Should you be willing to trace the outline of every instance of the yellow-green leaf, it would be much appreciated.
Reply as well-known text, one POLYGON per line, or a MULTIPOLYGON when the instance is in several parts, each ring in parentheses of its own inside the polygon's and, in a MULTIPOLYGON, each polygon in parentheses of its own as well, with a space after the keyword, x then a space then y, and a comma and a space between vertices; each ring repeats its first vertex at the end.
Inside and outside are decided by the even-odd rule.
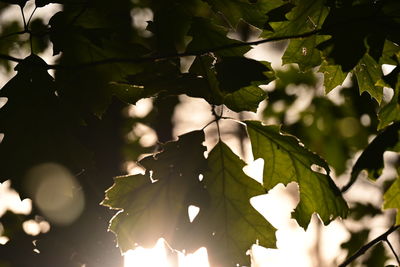
POLYGON ((292 215, 303 228, 307 228, 309 222, 313 213, 318 213, 322 221, 327 224, 337 217, 346 217, 348 211, 348 207, 336 185, 331 179, 329 175, 329 168, 326 162, 317 155, 308 150, 293 136, 281 134, 279 126, 265 126, 257 121, 246 121, 247 129, 251 142, 253 154, 255 159, 260 158, 264 160, 263 182, 264 187, 269 190, 279 183, 286 185, 291 182, 295 182, 298 184, 300 193, 300 201, 292 215), (312 170, 313 164, 316 169, 321 169, 321 172, 312 170))

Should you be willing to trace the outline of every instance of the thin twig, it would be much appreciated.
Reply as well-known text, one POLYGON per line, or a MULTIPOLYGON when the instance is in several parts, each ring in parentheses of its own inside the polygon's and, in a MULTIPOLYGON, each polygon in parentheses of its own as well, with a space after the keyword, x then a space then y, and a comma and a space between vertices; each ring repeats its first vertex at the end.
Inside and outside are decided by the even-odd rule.
POLYGON ((398 264, 400 265, 400 261, 399 257, 394 249, 392 245, 388 239, 387 236, 385 240, 384 240, 388 245, 395 257, 398 264))
POLYGON ((0 35, 0 40, 1 40, 11 37, 15 35, 19 35, 27 33, 29 33, 29 30, 24 30, 22 31, 14 32, 1 36, 0 35))
POLYGON ((321 31, 319 30, 315 30, 313 31, 295 35, 287 36, 273 37, 256 41, 248 42, 234 43, 227 45, 204 49, 196 51, 161 55, 143 57, 135 58, 111 58, 95 61, 73 65, 62 65, 58 64, 54 65, 48 65, 48 69, 57 69, 80 68, 91 67, 101 65, 119 63, 140 63, 144 62, 164 60, 169 59, 190 56, 198 56, 218 51, 241 47, 254 45, 254 46, 265 43, 284 40, 309 37, 321 31))
POLYGON ((13 56, 2 54, 0 54, 0 59, 2 59, 10 61, 16 62, 18 63, 23 61, 23 59, 13 57, 13 56))
POLYGON ((28 28, 25 17, 24 13, 23 8, 24 7, 20 6, 21 13, 23 20, 24 28, 26 32, 28 29, 28 28))
POLYGON ((27 22, 27 27, 29 27, 30 22, 34 14, 37 9, 37 5, 32 12, 27 22))
POLYGON ((362 247, 355 253, 346 260, 341 264, 340 263, 339 267, 344 267, 348 265, 362 255, 370 248, 380 242, 386 240, 388 235, 397 230, 400 226, 400 225, 396 225, 398 226, 393 226, 391 227, 384 233, 368 243, 362 247))

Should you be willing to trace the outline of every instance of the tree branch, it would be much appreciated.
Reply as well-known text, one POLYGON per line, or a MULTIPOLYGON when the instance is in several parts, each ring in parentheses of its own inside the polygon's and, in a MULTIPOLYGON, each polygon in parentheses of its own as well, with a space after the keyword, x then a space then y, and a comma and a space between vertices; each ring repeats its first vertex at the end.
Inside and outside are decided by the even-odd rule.
POLYGON ((62 65, 58 64, 52 65, 48 65, 48 69, 59 69, 80 68, 91 67, 101 65, 117 63, 138 63, 156 61, 189 56, 197 56, 224 50, 246 46, 257 45, 277 41, 292 39, 309 37, 320 32, 322 30, 319 29, 300 34, 288 36, 283 36, 273 37, 256 41, 249 42, 235 43, 227 45, 216 47, 190 52, 177 53, 171 54, 151 56, 134 58, 112 58, 95 61, 73 65, 62 65))
POLYGON ((23 61, 23 59, 13 57, 13 56, 2 54, 0 54, 0 59, 11 61, 16 62, 18 63, 23 61))
POLYGON ((346 260, 341 264, 337 267, 344 267, 348 265, 362 255, 370 248, 378 243, 382 241, 386 241, 387 240, 387 236, 398 229, 399 229, 400 225, 396 225, 398 226, 393 226, 387 230, 387 231, 368 243, 362 247, 355 253, 346 260))

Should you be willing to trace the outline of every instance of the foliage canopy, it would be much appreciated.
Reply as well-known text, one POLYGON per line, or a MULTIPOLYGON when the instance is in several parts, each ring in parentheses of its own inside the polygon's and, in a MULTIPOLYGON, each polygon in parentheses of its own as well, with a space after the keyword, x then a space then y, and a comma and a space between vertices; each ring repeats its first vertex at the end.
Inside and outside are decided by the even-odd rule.
MULTIPOLYGON (((88 211, 102 199, 102 205, 119 211, 111 220, 108 228, 115 234, 118 246, 124 252, 137 246, 152 247, 161 236, 176 250, 191 252, 206 246, 212 266, 251 265, 246 252, 254 243, 270 248, 276 248, 275 228, 250 204, 250 198, 264 194, 279 184, 298 183, 300 201, 291 216, 306 230, 314 213, 326 225, 338 218, 357 218, 382 213, 378 208, 347 202, 343 196, 361 176, 363 169, 373 181, 380 177, 384 164, 383 154, 387 151, 399 152, 399 120, 400 2, 396 0, 292 0, 197 0, 127 1, 53 0, 20 1, 1 0, 0 12, 9 12, 9 5, 19 5, 22 17, 2 24, 0 40, 0 56, 2 67, 9 71, 15 62, 14 75, 0 91, 0 131, 3 135, 0 145, 0 181, 11 180, 12 186, 22 194, 29 196, 25 177, 33 167, 48 162, 61 164, 77 175, 89 200, 87 206, 88 211), (172 115, 181 95, 202 99, 209 104, 213 120, 199 129, 185 133, 174 141, 172 115), (243 168, 246 164, 224 141, 220 122, 228 119, 240 128, 235 134, 241 143, 249 139, 253 158, 264 160, 263 178, 261 184, 245 174, 243 168), (282 61, 286 68, 276 69, 268 61, 249 58, 246 53, 258 45, 275 42, 285 46, 282 61), (142 144, 140 134, 128 140, 122 138, 139 123, 148 125, 156 131, 159 143, 148 146, 142 144), (148 98, 154 99, 154 108, 146 117, 124 117, 122 111, 126 106, 148 98), (36 11, 50 4, 60 4, 63 10, 53 15, 48 22, 34 16, 36 11), (261 111, 261 120, 234 119, 224 116, 228 112, 235 113, 256 112, 264 100, 267 104, 261 111), (120 176, 120 167, 125 160, 134 160, 144 169, 144 173, 120 176), (347 172, 348 183, 340 189, 333 179, 332 171, 338 176, 347 172), (46 49, 52 49, 53 56, 59 56, 54 64, 45 63, 43 54, 46 49), (310 101, 293 119, 288 114, 299 102, 310 101), (325 94, 336 91, 339 101, 320 93, 318 84, 321 76, 325 94), (140 25, 140 16, 147 12, 153 14, 145 28, 140 25), (188 215, 188 208, 193 205, 201 209, 192 221, 188 215), (23 8, 30 4, 36 6, 28 20, 23 8), (212 137, 204 131, 215 124, 217 128, 212 137), (353 165, 348 165, 358 151, 363 151, 353 165), (25 58, 13 57, 25 51, 30 51, 25 58), (393 67, 388 74, 381 69, 388 65, 393 67), (98 195, 105 191, 104 199, 98 195), (377 136, 369 143, 371 135, 377 136)), ((382 192, 383 209, 400 209, 400 178, 396 177, 382 192)), ((353 239, 342 245, 351 255, 367 242, 369 229, 352 234, 353 239)), ((107 217, 104 207, 95 207, 71 227, 90 227, 97 211, 107 217)), ((379 262, 383 267, 387 259, 380 244, 363 263, 379 262), (372 258, 380 253, 385 257, 372 258)), ((6 230, 14 221, 3 215, 2 223, 6 230)), ((103 263, 89 261, 89 266, 111 266, 103 263)), ((3 249, 16 250, 11 240, 3 249)), ((387 241, 386 236, 396 230, 394 226, 379 241, 387 241)), ((393 225, 399 225, 400 218, 398 214, 396 219, 390 218, 393 225)), ((9 259, 24 267, 26 262, 9 259)), ((34 206, 34 212, 41 214, 41 208, 34 206)), ((16 241, 27 242, 22 238, 15 234, 16 241)), ((103 223, 97 231, 106 230, 103 223)), ((43 251, 49 248, 43 240, 43 251)))

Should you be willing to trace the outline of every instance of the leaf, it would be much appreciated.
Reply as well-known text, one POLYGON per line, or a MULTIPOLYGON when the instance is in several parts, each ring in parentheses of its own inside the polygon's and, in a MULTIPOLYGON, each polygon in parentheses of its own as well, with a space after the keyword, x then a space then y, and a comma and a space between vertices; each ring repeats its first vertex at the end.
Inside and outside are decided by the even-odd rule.
POLYGON ((9 99, 0 110, 0 133, 4 133, 4 137, 0 145, 0 160, 1 164, 0 173, 1 181, 8 179, 13 180, 13 187, 23 193, 21 186, 27 170, 38 164, 46 162, 53 162, 65 165, 73 172, 77 173, 91 165, 91 160, 88 152, 82 146, 76 137, 77 123, 69 110, 65 109, 63 104, 56 94, 56 84, 47 71, 47 65, 45 61, 32 53, 15 67, 17 73, 0 91, 0 97, 9 99))
POLYGON ((270 225, 250 204, 250 198, 266 193, 263 187, 256 181, 244 174, 243 169, 245 163, 237 157, 225 143, 219 142, 209 154, 208 161, 209 170, 204 173, 204 183, 207 190, 210 195, 210 205, 203 209, 201 209, 199 214, 194 221, 195 226, 201 229, 201 236, 208 251, 210 262, 212 266, 223 266, 250 265, 249 257, 246 255, 246 251, 256 242, 262 246, 274 248, 276 240, 275 233, 275 228, 270 225))
POLYGON ((376 85, 383 75, 382 71, 380 67, 372 57, 367 54, 365 54, 353 71, 356 77, 359 86, 360 94, 366 91, 367 92, 380 103, 381 103, 383 95, 383 87, 376 85))
POLYGON ((191 24, 192 18, 198 14, 209 12, 209 7, 203 1, 197 0, 188 0, 184 1, 154 1, 150 7, 154 13, 154 19, 148 22, 147 30, 151 31, 155 36, 155 43, 157 52, 163 54, 174 53, 185 48, 185 39, 191 24))
MULTIPOLYGON (((266 93, 256 85, 263 83, 269 83, 272 79, 272 70, 267 62, 257 63, 246 59, 240 60, 236 57, 230 58, 228 57, 227 63, 223 64, 225 57, 222 58, 222 61, 218 67, 214 63, 214 58, 207 56, 197 57, 191 67, 189 72, 196 77, 201 77, 203 81, 202 86, 202 97, 211 104, 215 104, 217 105, 224 104, 229 108, 237 112, 244 111, 251 111, 255 112, 260 102, 266 98, 266 93), (255 72, 249 73, 242 78, 235 78, 233 83, 229 81, 229 77, 232 77, 231 70, 236 73, 238 70, 232 70, 239 62, 243 63, 253 70, 255 72), (225 85, 225 90, 221 90, 221 82, 225 85), (242 86, 250 83, 250 86, 239 88, 242 86), (220 73, 216 73, 219 69, 220 73)), ((189 91, 188 95, 193 95, 193 93, 189 91)), ((201 91, 197 89, 193 91, 195 92, 201 91)))
POLYGON ((262 35, 263 37, 280 36, 288 36, 297 35, 313 31, 319 29, 322 25, 329 12, 328 8, 325 4, 324 0, 298 0, 294 1, 295 7, 288 13, 286 15, 287 21, 271 22, 269 23, 273 29, 274 34, 265 30, 262 35))
POLYGON ((387 191, 385 193, 383 197, 384 201, 383 206, 384 209, 390 209, 392 208, 397 209, 397 213, 395 225, 400 225, 400 212, 399 214, 400 206, 400 178, 397 178, 387 191))
POLYGON ((291 182, 297 182, 299 186, 300 196, 300 201, 292 215, 297 221, 301 227, 306 228, 310 220, 313 213, 318 213, 322 221, 327 224, 337 217, 346 217, 348 210, 347 205, 336 186, 329 176, 330 171, 328 165, 320 157, 304 148, 295 137, 281 134, 278 126, 263 126, 260 122, 254 121, 246 121, 247 128, 252 146, 253 155, 255 159, 260 158, 264 159, 263 185, 268 191, 281 182, 285 185, 291 182), (327 173, 323 174, 312 170, 312 165, 316 165, 327 173))
POLYGON ((392 98, 389 103, 388 103, 382 107, 380 109, 378 113, 379 121, 378 130, 382 129, 387 126, 391 123, 400 120, 400 102, 399 98, 400 88, 400 68, 396 67, 390 74, 384 77, 389 78, 393 78, 397 80, 392 82, 396 84, 394 88, 394 94, 392 98))
POLYGON ((316 35, 305 38, 291 40, 282 57, 282 63, 285 64, 293 63, 297 63, 301 71, 305 71, 317 66, 321 65, 322 60, 321 58, 321 54, 320 50, 316 49, 316 46, 323 41, 330 38, 326 36, 321 36, 316 35))
POLYGON ((281 6, 284 2, 280 0, 260 0, 256 1, 234 0, 206 0, 212 7, 216 12, 223 14, 226 19, 234 30, 241 19, 259 28, 263 27, 267 19, 266 14, 271 10, 281 6))
POLYGON ((381 52, 375 52, 382 48, 385 38, 398 35, 397 32, 398 25, 391 16, 387 16, 382 10, 388 5, 390 1, 385 1, 378 5, 371 1, 361 4, 336 6, 332 6, 328 16, 323 24, 321 34, 333 36, 332 38, 318 45, 318 49, 322 49, 330 65, 341 65, 343 71, 347 72, 353 69, 358 63, 367 51, 367 45, 371 54, 378 54, 381 52))
POLYGON ((236 91, 243 87, 248 86, 252 84, 267 84, 273 80, 267 78, 268 73, 272 72, 271 65, 267 62, 250 59, 243 57, 225 57, 220 61, 215 64, 215 69, 217 73, 216 77, 217 77, 221 91, 231 93, 236 91))
POLYGON ((209 93, 208 93, 206 81, 190 73, 181 73, 178 67, 170 62, 160 62, 147 65, 142 72, 125 77, 124 81, 112 83, 114 94, 127 103, 135 104, 139 99, 160 95, 173 95, 186 94, 195 97, 201 97, 208 100, 210 99, 209 93))
MULTIPOLYGON (((221 26, 217 25, 210 20, 204 18, 194 17, 188 34, 193 37, 192 41, 188 45, 186 52, 191 53, 202 54, 206 52, 211 48, 217 48, 225 46, 240 45, 242 42, 228 38, 227 36, 228 30, 221 26)), ((230 56, 241 56, 250 50, 250 46, 241 46, 239 47, 219 50, 215 52, 216 55, 221 56, 229 57, 230 56)))
POLYGON ((107 190, 105 199, 101 204, 121 211, 111 220, 109 229, 116 234, 119 246, 122 253, 137 246, 153 247, 159 238, 164 237, 169 244, 175 248, 182 249, 182 244, 186 242, 187 233, 183 231, 190 223, 188 215, 188 205, 204 206, 205 200, 204 193, 198 177, 206 169, 206 161, 203 154, 206 149, 202 144, 205 134, 201 131, 194 131, 181 136, 178 141, 166 143, 160 153, 148 157, 138 162, 147 168, 145 175, 138 175, 117 177, 113 186, 107 190))
POLYGON ((260 102, 267 98, 266 92, 257 86, 248 86, 241 89, 235 92, 226 94, 224 100, 224 104, 232 110, 236 112, 247 111, 257 112, 258 107, 260 102))
POLYGON ((342 84, 347 76, 347 73, 342 71, 342 69, 340 65, 329 65, 325 60, 321 65, 318 71, 324 74, 324 82, 325 92, 326 94, 338 86, 342 84))
MULTIPOLYGON (((107 109, 114 95, 121 93, 118 89, 114 92, 115 86, 109 82, 122 81, 128 75, 132 75, 142 71, 142 65, 126 62, 126 59, 137 58, 146 54, 148 50, 143 45, 129 41, 127 36, 131 36, 131 32, 126 29, 131 26, 128 2, 120 1, 116 4, 111 6, 104 1, 96 1, 91 4, 90 8, 86 8, 79 5, 67 5, 62 12, 56 13, 50 20, 50 39, 53 44, 54 55, 63 51, 59 63, 65 67, 57 70, 56 76, 59 86, 59 94, 62 99, 75 109, 76 113, 86 118, 90 114, 94 114, 100 117, 107 109), (99 61, 122 58, 124 62, 118 62, 106 64, 91 64, 99 61)), ((122 94, 122 98, 127 96, 122 94)))
POLYGON ((379 134, 375 138, 364 150, 363 152, 357 160, 352 169, 350 180, 346 186, 341 191, 346 191, 356 180, 360 172, 365 169, 368 173, 369 178, 373 179, 377 179, 381 174, 383 167, 383 153, 388 150, 394 149, 396 145, 399 141, 399 135, 400 123, 394 123, 379 134))

